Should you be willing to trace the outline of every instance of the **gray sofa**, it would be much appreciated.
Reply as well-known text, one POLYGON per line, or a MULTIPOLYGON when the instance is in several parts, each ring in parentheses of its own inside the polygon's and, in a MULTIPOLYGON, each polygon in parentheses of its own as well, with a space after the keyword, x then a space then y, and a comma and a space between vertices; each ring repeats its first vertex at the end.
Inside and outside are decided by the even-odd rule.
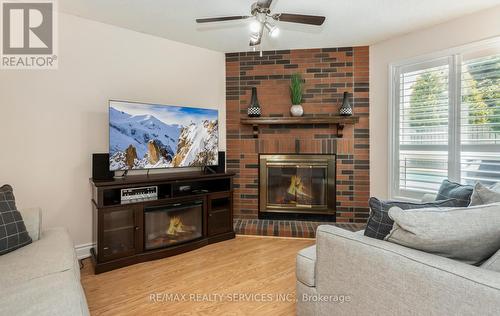
POLYGON ((52 229, 41 232, 41 209, 29 209, 20 210, 29 234, 33 238, 33 243, 9 253, 0 256, 0 315, 90 315, 80 280, 80 270, 73 244, 66 229, 60 228, 52 229))
POLYGON ((300 251, 297 257, 296 279, 297 295, 297 316, 310 315, 500 315, 500 273, 473 266, 446 258, 411 249, 392 243, 364 236, 363 231, 353 232, 327 225, 317 227, 316 245, 300 251))

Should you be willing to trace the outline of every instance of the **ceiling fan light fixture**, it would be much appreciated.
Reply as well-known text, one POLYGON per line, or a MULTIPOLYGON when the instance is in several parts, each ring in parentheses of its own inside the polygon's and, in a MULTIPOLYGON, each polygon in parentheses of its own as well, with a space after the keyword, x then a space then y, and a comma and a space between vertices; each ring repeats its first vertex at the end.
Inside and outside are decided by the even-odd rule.
POLYGON ((253 20, 250 24, 249 26, 252 33, 259 33, 261 31, 262 27, 262 23, 257 20, 253 20))
POLYGON ((255 44, 256 43, 258 42, 260 38, 260 34, 258 33, 252 33, 250 37, 250 41, 255 44))
POLYGON ((280 30, 277 26, 272 24, 268 22, 265 22, 264 26, 268 31, 270 36, 274 38, 279 36, 280 32, 280 30))
POLYGON ((250 15, 245 15, 227 16, 207 18, 196 19, 196 23, 206 23, 226 21, 251 19, 249 25, 251 35, 249 45, 255 49, 255 46, 259 46, 262 50, 262 41, 267 35, 274 38, 279 36, 281 30, 275 25, 269 21, 296 23, 305 25, 322 26, 326 18, 325 16, 284 13, 272 13, 271 6, 273 0, 253 0, 254 2, 251 6, 250 15))

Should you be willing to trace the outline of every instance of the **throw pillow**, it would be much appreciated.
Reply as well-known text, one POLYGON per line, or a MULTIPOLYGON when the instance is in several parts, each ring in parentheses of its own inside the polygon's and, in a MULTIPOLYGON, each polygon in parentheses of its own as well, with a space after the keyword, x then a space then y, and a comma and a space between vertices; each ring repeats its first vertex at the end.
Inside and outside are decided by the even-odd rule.
POLYGON ((449 207, 456 207, 460 203, 454 199, 425 203, 415 203, 399 201, 384 201, 373 197, 369 199, 369 204, 371 212, 365 230, 365 236, 366 236, 382 240, 389 234, 393 226, 393 220, 389 217, 388 212, 391 207, 397 206, 404 210, 434 207, 438 209, 449 207))
POLYGON ((436 194, 429 193, 425 193, 427 194, 424 194, 421 200, 422 203, 434 202, 436 198, 436 194))
POLYGON ((441 185, 437 194, 436 201, 442 200, 453 199, 457 199, 460 205, 456 205, 461 207, 465 207, 469 206, 472 193, 473 193, 473 187, 469 185, 464 185, 457 183, 452 182, 448 180, 444 180, 441 185))
POLYGON ((481 265, 480 267, 485 269, 493 271, 500 272, 500 250, 498 250, 495 254, 482 264, 481 265))
POLYGON ((470 206, 489 204, 493 203, 500 202, 500 188, 496 188, 494 185, 491 189, 478 182, 475 186, 471 198, 470 206))
POLYGON ((424 209, 414 210, 409 212, 395 206, 389 210, 389 215, 395 222, 392 230, 385 240, 411 248, 453 259, 470 264, 478 264, 493 255, 500 247, 500 203, 470 207, 452 208, 446 210, 424 209))
POLYGON ((16 209, 15 200, 12 187, 9 185, 0 186, 0 255, 7 253, 31 243, 32 240, 27 231, 20 212, 16 209))

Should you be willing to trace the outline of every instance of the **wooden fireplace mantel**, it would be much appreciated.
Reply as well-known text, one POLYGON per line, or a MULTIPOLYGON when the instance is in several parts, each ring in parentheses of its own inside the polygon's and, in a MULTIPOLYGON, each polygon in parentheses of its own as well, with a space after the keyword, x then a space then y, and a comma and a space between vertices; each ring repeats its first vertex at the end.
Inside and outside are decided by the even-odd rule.
POLYGON ((338 116, 316 117, 273 117, 241 118, 240 123, 246 125, 253 125, 253 134, 254 138, 258 138, 259 130, 259 125, 301 125, 322 124, 337 125, 337 137, 342 138, 343 136, 342 132, 345 125, 352 124, 359 122, 359 117, 355 116, 338 116))

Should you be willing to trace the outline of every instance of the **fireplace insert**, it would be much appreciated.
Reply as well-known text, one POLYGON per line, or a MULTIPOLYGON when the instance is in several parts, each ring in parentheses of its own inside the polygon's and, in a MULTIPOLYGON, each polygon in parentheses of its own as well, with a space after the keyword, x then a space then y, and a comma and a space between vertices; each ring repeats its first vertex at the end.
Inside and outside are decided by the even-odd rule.
POLYGON ((170 204, 160 206, 148 207, 144 208, 144 214, 145 228, 144 232, 145 248, 147 250, 162 248, 193 240, 202 237, 202 226, 203 200, 194 201, 170 204))
POLYGON ((264 213, 319 214, 332 215, 335 213, 335 155, 303 155, 299 154, 287 155, 263 155, 259 155, 259 212, 264 213))

